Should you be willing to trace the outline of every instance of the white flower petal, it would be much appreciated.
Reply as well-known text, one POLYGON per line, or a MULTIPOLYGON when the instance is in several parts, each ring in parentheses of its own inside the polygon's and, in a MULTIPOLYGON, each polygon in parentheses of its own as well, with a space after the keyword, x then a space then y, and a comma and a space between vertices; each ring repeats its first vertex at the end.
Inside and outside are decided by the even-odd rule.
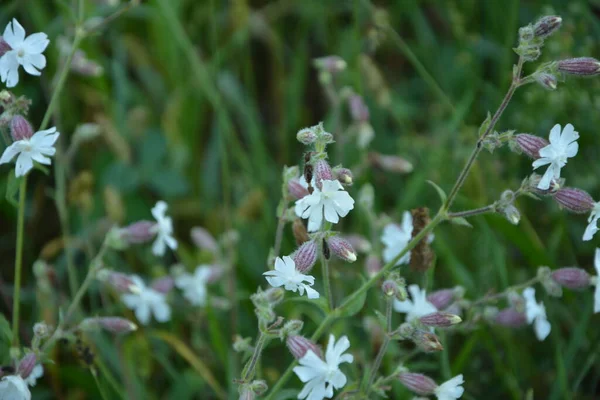
POLYGON ((561 125, 557 124, 555 125, 554 125, 550 132, 549 139, 550 143, 553 144, 558 144, 560 140, 561 130, 561 125))
POLYGON ((10 45, 12 49, 14 49, 22 45, 25 39, 25 34, 26 34, 25 30, 22 26, 17 20, 13 18, 13 19, 6 27, 3 35, 3 39, 10 45))
POLYGON ((26 175, 33 167, 33 161, 30 155, 26 153, 21 152, 17 158, 15 172, 16 176, 18 177, 26 175))
POLYGON ((598 282, 597 281, 594 293, 594 313, 596 313, 600 312, 600 283, 598 282))
POLYGON ((0 164, 2 164, 10 162, 21 150, 21 145, 20 141, 19 141, 12 143, 10 146, 5 149, 1 157, 0 158, 0 164))
MULTIPOLYGON (((50 42, 47 35, 41 32, 39 33, 35 33, 28 36, 23 42, 23 47, 25 51, 29 54, 39 54, 43 52, 47 47, 50 42)), ((44 66, 40 67, 43 68, 44 66)))

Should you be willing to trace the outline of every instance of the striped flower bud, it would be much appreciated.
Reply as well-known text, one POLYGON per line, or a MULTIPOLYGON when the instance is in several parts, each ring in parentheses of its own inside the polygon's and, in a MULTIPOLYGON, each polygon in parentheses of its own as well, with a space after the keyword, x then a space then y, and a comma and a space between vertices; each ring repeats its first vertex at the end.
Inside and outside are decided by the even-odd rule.
POLYGON ((357 252, 363 253, 367 253, 371 251, 371 245, 369 241, 363 236, 358 234, 353 234, 349 235, 345 235, 344 237, 351 245, 357 252))
POLYGON ((540 159, 539 150, 549 145, 548 141, 540 137, 534 135, 528 134, 519 134, 515 136, 515 140, 517 144, 521 151, 526 154, 530 157, 534 159, 540 159))
POLYGON ((0 57, 1 57, 7 52, 11 50, 11 46, 4 40, 2 36, 0 36, 0 57))
POLYGON ((361 122, 368 121, 370 117, 369 110, 362 97, 362 96, 356 94, 352 94, 348 100, 349 109, 351 118, 356 122, 361 122))
POLYGON ((600 74, 600 62, 594 58, 588 57, 582 57, 578 58, 574 58, 570 59, 562 60, 558 62, 557 67, 558 71, 571 75, 584 76, 594 76, 600 74))
POLYGON ((314 173, 317 186, 320 190, 322 187, 322 180, 334 180, 333 172, 330 166, 327 161, 323 160, 318 160, 314 165, 314 173))
POLYGON ((454 300, 455 294, 455 289, 440 289, 442 290, 435 291, 431 293, 427 296, 427 300, 432 304, 439 310, 443 310, 447 308, 454 300))
POLYGON ((310 349, 316 355, 320 358, 323 358, 322 352, 320 348, 314 343, 308 339, 302 336, 296 335, 289 335, 286 340, 286 344, 288 348, 294 357, 298 360, 301 359, 310 349))
POLYGON ((303 243, 296 251, 292 256, 293 259, 296 266, 296 270, 304 274, 308 273, 312 269, 316 262, 318 257, 318 246, 314 240, 310 240, 310 241, 303 243))
POLYGON ((204 249, 213 253, 218 250, 218 246, 217 242, 211 233, 205 229, 201 227, 195 227, 191 229, 190 234, 193 243, 200 249, 204 249))
POLYGON ((496 324, 508 327, 515 328, 521 327, 527 323, 527 320, 525 314, 516 310, 517 309, 510 307, 512 308, 507 308, 500 311, 495 315, 494 321, 496 324))
POLYGON ((19 115, 14 115, 11 120, 10 125, 10 129, 11 135, 14 141, 25 140, 30 139, 33 135, 33 130, 31 125, 23 116, 19 115))
POLYGON ((37 356, 33 353, 27 353, 21 360, 18 365, 17 372, 23 379, 27 379, 32 372, 37 363, 37 356))
POLYGON ((462 322, 462 319, 457 315, 452 314, 444 312, 435 312, 421 317, 419 320, 423 325, 431 327, 448 327, 462 322))
POLYGON ((308 195, 309 195, 308 189, 301 184, 299 179, 295 178, 294 178, 288 181, 288 193, 295 199, 300 199, 308 195))
POLYGON ((534 32, 534 36, 540 38, 545 38, 551 35, 559 29, 562 23, 562 18, 558 16, 544 16, 538 20, 535 24, 533 28, 534 32))
POLYGON ((99 280, 105 282, 118 292, 121 293, 139 293, 140 289, 129 276, 124 274, 108 270, 102 270, 98 272, 97 277, 99 280))
POLYGON ((554 198, 560 206, 571 212, 578 213, 586 213, 592 210, 595 203, 592 197, 586 192, 582 190, 574 188, 570 188, 566 187, 558 190, 554 196, 554 198))
POLYGON ((311 128, 304 128, 300 130, 299 130, 297 134, 297 140, 301 143, 305 145, 309 145, 313 143, 317 140, 317 136, 313 129, 311 128))
POLYGON ((542 176, 534 173, 528 178, 527 187, 528 185, 528 190, 538 195, 545 196, 550 196, 555 194, 564 184, 565 180, 564 178, 552 179, 550 183, 549 189, 544 190, 536 188, 541 180, 542 176))
POLYGON ((151 285, 152 289, 153 289, 160 293, 165 294, 169 293, 172 289, 174 286, 174 280, 172 277, 168 276, 164 276, 153 281, 151 285))
POLYGON ((132 332, 137 330, 137 325, 127 319, 118 317, 96 317, 92 318, 85 318, 79 325, 79 329, 86 331, 92 331, 100 329, 103 329, 109 332, 117 334, 123 334, 132 332))
POLYGON ((331 252, 339 258, 347 262, 351 263, 357 260, 357 256, 356 253, 349 242, 345 239, 339 236, 332 236, 327 239, 327 244, 331 252))
POLYGON ((334 172, 335 179, 336 179, 342 184, 348 186, 353 184, 353 176, 352 171, 346 168, 336 167, 333 172, 334 172))
POLYGON ((433 394, 438 386, 434 380, 425 375, 417 373, 404 372, 398 375, 399 381, 407 388, 417 394, 422 395, 429 395, 433 394))
POLYGON ((541 72, 534 75, 536 81, 539 85, 548 90, 556 90, 557 86, 557 77, 552 74, 550 74, 545 72, 541 72))
POLYGON ((566 268, 561 268, 552 272, 551 276, 554 281, 560 285, 569 289, 582 289, 587 287, 592 283, 590 282, 591 278, 590 275, 584 270, 580 268, 572 267, 564 267, 566 268))
POLYGON ((131 224, 126 227, 121 229, 120 232, 123 240, 127 241, 130 244, 138 244, 150 242, 156 235, 155 226, 156 228, 156 223, 151 221, 147 221, 139 221, 131 224))

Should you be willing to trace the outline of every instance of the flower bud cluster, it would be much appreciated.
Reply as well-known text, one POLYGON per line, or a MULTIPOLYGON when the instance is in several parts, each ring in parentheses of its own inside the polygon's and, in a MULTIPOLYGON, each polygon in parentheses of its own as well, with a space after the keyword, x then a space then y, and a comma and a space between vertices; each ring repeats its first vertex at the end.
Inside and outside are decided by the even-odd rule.
POLYGON ((255 313, 259 319, 259 323, 262 327, 276 319, 274 307, 282 301, 284 297, 284 289, 277 287, 279 288, 270 288, 264 291, 259 288, 257 293, 254 294, 250 297, 255 307, 255 313))
POLYGON ((519 29, 519 46, 513 50, 527 62, 536 60, 541 55, 541 48, 544 44, 544 40, 555 32, 560 28, 562 22, 562 18, 558 16, 544 16, 538 20, 535 24, 530 24, 519 29))

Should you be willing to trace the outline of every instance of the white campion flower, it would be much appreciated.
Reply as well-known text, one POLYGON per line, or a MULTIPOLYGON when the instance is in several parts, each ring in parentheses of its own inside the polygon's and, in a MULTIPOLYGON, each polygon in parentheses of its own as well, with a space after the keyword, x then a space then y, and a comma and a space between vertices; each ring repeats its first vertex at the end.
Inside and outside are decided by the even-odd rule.
POLYGON ((596 248, 595 254, 594 265, 597 275, 593 278, 595 286, 594 299, 594 313, 600 312, 600 249, 596 248))
POLYGON ((41 71, 46 65, 46 59, 43 53, 50 41, 45 33, 35 33, 25 38, 25 30, 15 18, 7 26, 4 31, 2 39, 11 47, 0 59, 0 79, 10 88, 16 86, 19 80, 18 70, 21 65, 27 73, 37 76, 41 75, 41 71))
POLYGON ((147 325, 150 321, 152 313, 158 322, 165 322, 169 320, 171 316, 171 309, 166 300, 166 295, 146 286, 143 280, 139 276, 133 275, 130 277, 137 289, 135 293, 128 293, 121 296, 123 303, 130 309, 134 310, 135 316, 143 325, 147 325))
POLYGON ((461 374, 445 382, 436 388, 434 392, 438 400, 454 400, 459 398, 464 394, 464 389, 462 386, 464 383, 463 375, 461 374))
MULTIPOLYGON (((413 221, 411 213, 407 211, 403 213, 402 224, 390 223, 385 226, 382 233, 381 240, 384 245, 383 258, 386 263, 392 261, 406 246, 412 238, 413 225, 413 221)), ((411 252, 409 251, 396 262, 396 266, 409 263, 411 252)), ((434 234, 429 234, 427 239, 430 244, 434 238, 434 234)))
POLYGON ((599 229, 597 223, 600 218, 600 202, 596 202, 598 203, 594 203, 592 210, 588 219, 588 225, 586 228, 582 239, 585 241, 590 241, 599 229))
POLYGON ((319 189, 317 185, 313 185, 313 193, 296 201, 295 206, 295 211, 297 216, 308 220, 308 231, 313 232, 319 230, 322 224, 323 218, 327 221, 333 223, 339 223, 339 217, 345 217, 354 207, 354 201, 338 180, 322 180, 322 189, 319 189))
POLYGON ((157 222, 153 229, 157 235, 152 247, 153 254, 160 256, 164 255, 167 246, 173 250, 177 249, 178 245, 177 241, 173 236, 173 226, 171 217, 166 216, 166 212, 168 208, 167 204, 163 201, 158 201, 151 211, 157 222))
POLYGON ((412 284, 414 285, 409 285, 408 289, 411 298, 403 301, 400 301, 395 299, 393 304, 395 311, 407 314, 406 319, 409 322, 415 319, 438 311, 436 307, 432 303, 427 300, 426 291, 420 289, 418 285, 412 284))
POLYGON ((339 366, 343 362, 352 363, 354 357, 350 354, 343 354, 350 346, 349 339, 345 336, 341 337, 336 344, 334 335, 330 335, 324 361, 311 350, 308 350, 304 356, 299 360, 299 366, 294 367, 294 371, 298 377, 306 385, 298 395, 298 399, 316 400, 320 400, 333 397, 333 390, 342 388, 346 384, 347 380, 346 376, 340 371, 339 366))
POLYGON ((203 265, 199 265, 193 274, 182 273, 175 278, 175 285, 184 292, 184 296, 193 306, 203 306, 206 304, 207 294, 207 285, 212 273, 210 267, 203 265))
POLYGON ((529 324, 534 324, 534 329, 538 340, 543 341, 549 334, 551 330, 551 326, 547 319, 544 304, 541 302, 537 303, 535 296, 535 288, 529 287, 522 292, 526 302, 526 317, 529 324))
POLYGON ((557 124, 550 131, 549 139, 550 143, 539 150, 540 158, 534 161, 532 165, 534 170, 545 165, 549 165, 537 187, 539 189, 545 190, 549 189, 552 179, 559 179, 561 174, 561 170, 567 163, 567 159, 575 156, 578 151, 578 143, 576 142, 579 137, 578 133, 571 124, 567 124, 561 134, 561 125, 557 124))
POLYGON ((51 161, 49 157, 55 155, 56 151, 54 145, 60 134, 54 126, 50 129, 39 131, 29 138, 25 138, 14 142, 8 147, 5 150, 0 158, 0 164, 9 163, 17 155, 16 163, 15 174, 18 178, 25 175, 33 168, 33 160, 41 164, 50 165, 51 161))
POLYGON ((37 381, 37 379, 41 378, 44 374, 44 369, 42 365, 43 364, 36 364, 35 366, 29 375, 25 380, 25 381, 28 385, 32 387, 36 385, 37 381))
POLYGON ((301 296, 306 292, 308 299, 314 299, 319 298, 319 293, 311 287, 314 283, 314 277, 310 275, 305 275, 298 271, 296 268, 294 260, 290 256, 285 256, 282 258, 277 257, 275 261, 275 269, 264 273, 263 274, 271 286, 276 287, 284 286, 284 289, 295 292, 298 291, 301 296))
POLYGON ((17 375, 10 375, 3 377, 0 381, 0 400, 31 400, 31 394, 28 387, 26 382, 21 376, 17 375))

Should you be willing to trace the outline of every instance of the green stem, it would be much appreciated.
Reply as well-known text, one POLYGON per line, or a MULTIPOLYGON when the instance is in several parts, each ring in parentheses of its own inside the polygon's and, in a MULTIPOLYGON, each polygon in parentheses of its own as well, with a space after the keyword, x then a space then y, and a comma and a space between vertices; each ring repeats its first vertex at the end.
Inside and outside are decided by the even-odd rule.
POLYGON ((328 305, 330 311, 334 310, 334 304, 331 286, 330 275, 329 262, 321 252, 320 258, 321 258, 322 269, 324 290, 328 305))
POLYGON ((389 296, 386 296, 386 334, 383 342, 376 357, 375 361, 371 370, 369 378, 366 385, 361 389, 361 393, 364 389, 364 393, 367 399, 369 394, 372 389, 376 374, 380 367, 384 356, 388 346, 390 342, 390 333, 392 329, 391 323, 392 319, 392 312, 393 298, 389 296))
POLYGON ((108 398, 105 393, 100 383, 96 372, 95 371, 91 371, 92 376, 93 376, 98 390, 103 400, 108 400, 108 398))
POLYGON ((253 354, 250 360, 243 370, 242 375, 242 381, 246 383, 252 379, 254 375, 254 371, 262 352, 264 346, 267 340, 267 336, 261 331, 259 337, 257 340, 253 354))
POLYGON ((504 297, 508 297, 509 293, 523 289, 540 282, 540 278, 536 277, 520 284, 515 285, 507 288, 502 292, 495 294, 496 295, 485 296, 476 301, 471 303, 470 307, 479 306, 486 303, 495 301, 504 297))
POLYGON ((494 212, 496 211, 496 207, 495 203, 490 205, 474 209, 456 212, 448 213, 448 219, 459 218, 463 218, 470 217, 482 214, 494 212))
POLYGON ((24 232, 24 217, 26 202, 27 177, 26 175, 21 178, 21 182, 19 192, 19 203, 17 225, 17 230, 16 249, 15 260, 14 283, 12 331, 13 333, 12 342, 12 348, 19 348, 19 332, 20 310, 20 292, 22 268, 23 240, 24 232))

